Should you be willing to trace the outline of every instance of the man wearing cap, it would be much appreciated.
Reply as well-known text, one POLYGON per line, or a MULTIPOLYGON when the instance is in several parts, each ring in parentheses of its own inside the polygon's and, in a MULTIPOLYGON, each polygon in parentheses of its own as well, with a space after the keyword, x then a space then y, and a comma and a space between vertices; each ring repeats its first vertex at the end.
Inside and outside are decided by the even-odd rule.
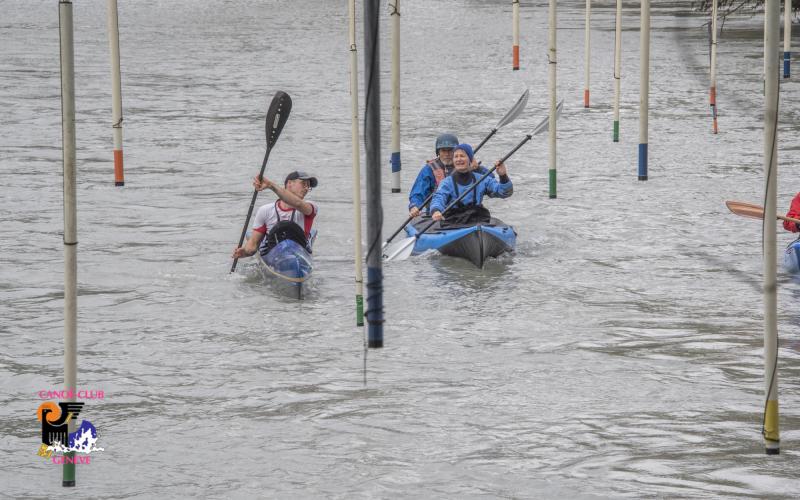
POLYGON ((266 178, 256 176, 253 181, 253 185, 258 192, 269 188, 280 198, 273 203, 265 204, 258 209, 254 218, 252 234, 243 247, 237 247, 233 253, 233 258, 239 258, 254 255, 259 248, 266 254, 281 236, 275 233, 280 228, 297 225, 296 233, 302 232, 305 238, 305 246, 311 251, 311 236, 313 224, 319 209, 315 204, 304 199, 310 190, 318 185, 317 178, 302 171, 293 171, 286 176, 283 188, 266 178))
POLYGON ((436 158, 427 161, 420 171, 409 193, 409 216, 414 217, 419 215, 423 207, 424 202, 432 192, 436 189, 440 182, 452 172, 453 168, 453 148, 459 144, 456 135, 445 133, 438 136, 435 143, 436 158))

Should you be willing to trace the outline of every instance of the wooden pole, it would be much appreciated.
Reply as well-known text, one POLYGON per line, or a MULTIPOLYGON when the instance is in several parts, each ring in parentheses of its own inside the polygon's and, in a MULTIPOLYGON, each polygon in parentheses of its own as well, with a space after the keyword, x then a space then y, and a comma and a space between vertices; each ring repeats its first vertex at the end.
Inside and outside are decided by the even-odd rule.
POLYGON ((351 118, 352 127, 351 142, 353 162, 352 167, 354 226, 355 283, 356 301, 356 326, 363 326, 363 280, 362 263, 363 259, 361 217, 360 147, 359 132, 358 91, 357 55, 356 36, 356 23, 355 0, 349 0, 349 29, 351 118))
POLYGON ((367 309, 366 314, 368 330, 368 348, 383 348, 383 285, 381 247, 382 214, 380 168, 380 92, 379 47, 379 0, 364 0, 365 74, 365 136, 366 152, 367 234, 368 243, 367 258, 367 309))
POLYGON ((616 0, 615 34, 614 71, 614 89, 613 134, 613 142, 619 142, 620 120, 620 115, 619 108, 621 88, 621 39, 622 17, 622 0, 616 0))
POLYGON ((108 0, 107 19, 112 77, 112 119, 115 186, 124 186, 123 157, 122 126, 121 78, 117 0, 108 0))
POLYGON ((650 28, 650 0, 641 0, 640 49, 640 112, 639 135, 639 147, 638 180, 645 181, 648 179, 648 134, 649 70, 650 28))
POLYGON ((784 41, 783 64, 783 78, 790 78, 791 43, 791 34, 792 30, 791 26, 791 22, 792 0, 785 0, 784 7, 784 36, 783 34, 784 41))
POLYGON ((519 70, 519 4, 519 0, 512 0, 512 24, 513 46, 513 63, 512 70, 519 70))
MULTIPOLYGON (((776 225, 772 223, 763 223, 764 321, 765 398, 766 402, 763 423, 763 434, 767 455, 778 454, 780 449, 777 360, 778 356, 777 313, 777 272, 776 225)), ((765 11, 765 56, 766 68, 765 89, 766 95, 764 121, 764 166, 766 186, 764 217, 765 221, 775 221, 777 214, 777 121, 779 90, 778 43, 780 36, 779 27, 780 9, 779 0, 766 0, 765 11)))
POLYGON ((557 106, 556 77, 557 56, 556 47, 556 24, 557 20, 556 9, 556 0, 549 0, 549 47, 548 51, 549 73, 549 89, 550 101, 549 126, 549 198, 554 199, 557 197, 557 163, 556 138, 557 124, 556 120, 557 106))
POLYGON ((392 22, 392 129, 391 148, 392 146, 391 160, 392 182, 392 193, 401 193, 401 184, 400 127, 400 15, 399 6, 400 0, 389 0, 390 17, 392 22))
MULTIPOLYGON (((75 401, 77 369, 77 220, 76 197, 76 148, 75 123, 74 54, 72 1, 60 0, 59 7, 62 125, 63 196, 64 206, 64 232, 63 237, 65 273, 64 304, 64 389, 69 395, 66 401, 75 401)), ((63 466, 62 487, 74 487, 76 483, 75 465, 72 460, 65 460, 63 466)), ((71 419, 68 423, 68 433, 75 432, 75 421, 71 419)), ((66 452, 65 457, 74 458, 74 452, 66 452)), ((68 442, 61 445, 69 446, 68 442)))
POLYGON ((716 97, 716 67, 717 45, 717 30, 718 8, 718 0, 713 0, 712 7, 711 32, 711 46, 710 79, 710 104, 712 115, 712 132, 717 135, 718 132, 717 112, 716 97))
POLYGON ((584 75, 585 84, 584 91, 584 108, 590 108, 590 79, 591 43, 591 0, 586 0, 585 17, 585 52, 584 75))

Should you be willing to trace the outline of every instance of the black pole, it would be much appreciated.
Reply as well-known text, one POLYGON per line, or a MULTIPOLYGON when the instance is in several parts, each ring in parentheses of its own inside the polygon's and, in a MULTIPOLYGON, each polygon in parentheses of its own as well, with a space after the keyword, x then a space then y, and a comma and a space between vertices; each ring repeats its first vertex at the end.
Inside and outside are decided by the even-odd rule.
POLYGON ((367 213, 367 237, 369 244, 367 255, 367 308, 366 315, 368 326, 368 348, 383 348, 383 296, 381 244, 382 236, 381 171, 380 132, 379 12, 380 0, 364 0, 364 43, 365 87, 365 119, 364 130, 366 150, 366 191, 367 213))

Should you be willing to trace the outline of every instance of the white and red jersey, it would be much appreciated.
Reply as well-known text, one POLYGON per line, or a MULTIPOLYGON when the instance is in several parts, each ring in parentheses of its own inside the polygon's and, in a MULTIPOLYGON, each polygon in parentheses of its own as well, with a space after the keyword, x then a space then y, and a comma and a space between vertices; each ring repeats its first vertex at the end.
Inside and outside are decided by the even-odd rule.
POLYGON ((311 230, 318 211, 317 205, 312 202, 307 202, 313 207, 313 211, 310 215, 306 216, 299 210, 290 207, 286 211, 281 207, 289 207, 276 200, 276 202, 262 206, 257 210, 252 228, 256 231, 267 234, 271 228, 281 221, 292 221, 299 225, 304 231, 306 238, 310 238, 311 230))

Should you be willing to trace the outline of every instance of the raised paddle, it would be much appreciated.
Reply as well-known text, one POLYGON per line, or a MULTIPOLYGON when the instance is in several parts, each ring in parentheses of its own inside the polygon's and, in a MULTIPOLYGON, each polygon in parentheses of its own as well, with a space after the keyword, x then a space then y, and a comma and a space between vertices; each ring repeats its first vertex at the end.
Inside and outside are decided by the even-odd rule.
MULTIPOLYGON (((750 218, 761 219, 763 220, 764 216, 764 210, 762 206, 736 201, 726 201, 726 205, 730 211, 737 215, 750 218)), ((793 218, 777 215, 777 219, 793 222, 800 224, 800 219, 793 218)))
MULTIPOLYGON (((482 141, 478 145, 474 150, 474 154, 502 127, 514 121, 521 113, 527 103, 529 95, 529 89, 526 89, 515 104, 482 141)), ((385 248, 406 226, 415 217, 409 216, 407 220, 383 243, 382 248, 385 248)), ((419 209, 422 210, 427 206, 432 199, 435 189, 423 202, 419 209)))
MULTIPOLYGON (((415 235, 402 240, 396 243, 392 247, 384 249, 383 256, 384 260, 388 261, 397 260, 405 260, 410 256, 417 240, 423 234, 437 222, 433 220, 415 235)), ((520 143, 499 161, 503 163, 509 158, 519 149, 534 136, 549 129, 549 117, 545 117, 520 143)), ((459 202, 473 189, 494 172, 497 167, 495 165, 475 182, 463 191, 457 198, 444 208, 442 214, 446 213, 459 202)), ((563 100, 557 105, 556 116, 559 114, 563 106, 563 100)))
MULTIPOLYGON (((282 91, 277 91, 271 103, 266 116, 266 136, 267 148, 258 178, 262 179, 271 150, 278 138, 289 116, 292 106, 292 102, 290 96, 286 93, 282 91)), ((249 223, 258 194, 258 190, 254 190, 244 225, 239 242, 238 247, 243 245, 249 223)), ((239 258, 234 258, 230 273, 234 272, 239 258)))

